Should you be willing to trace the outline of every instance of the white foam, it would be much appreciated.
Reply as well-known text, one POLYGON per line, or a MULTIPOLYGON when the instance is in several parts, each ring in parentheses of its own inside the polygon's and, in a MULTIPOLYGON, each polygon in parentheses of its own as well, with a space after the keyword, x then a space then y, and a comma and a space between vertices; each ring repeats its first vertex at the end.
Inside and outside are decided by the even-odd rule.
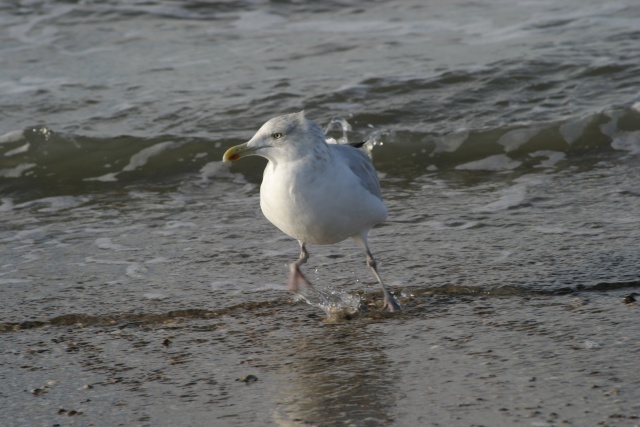
POLYGON ((433 139, 436 145, 436 147, 432 153, 448 152, 454 152, 465 142, 469 135, 469 132, 465 131, 461 131, 448 134, 438 138, 433 139))
POLYGON ((433 229, 438 230, 464 230, 476 227, 479 223, 477 221, 473 221, 458 223, 453 224, 455 225, 449 225, 443 222, 439 221, 432 220, 424 222, 425 225, 433 229))
POLYGON ((533 158, 542 157, 547 157, 547 159, 540 162, 536 167, 545 168, 550 168, 555 166, 559 162, 566 158, 566 154, 562 152, 555 151, 549 150, 541 150, 529 154, 529 156, 533 158))
POLYGON ((100 176, 96 177, 84 178, 83 181, 92 181, 109 182, 113 182, 118 181, 117 176, 120 173, 118 172, 114 173, 110 173, 100 176))
POLYGON ((612 148, 617 150, 629 152, 629 154, 634 155, 640 155, 640 131, 621 131, 616 133, 611 144, 612 148))
POLYGON ((571 120, 562 124, 559 128, 559 131, 565 141, 570 145, 572 144, 580 138, 584 132, 585 129, 592 119, 591 115, 575 120, 571 120))
POLYGON ((498 200, 473 210, 475 212, 496 212, 505 210, 519 206, 526 200, 526 186, 522 185, 516 185, 503 190, 500 193, 502 194, 498 200))
POLYGON ((14 207, 19 209, 28 208, 39 205, 49 205, 49 207, 39 209, 39 212, 55 212, 60 210, 72 208, 80 205, 88 201, 89 197, 61 196, 56 196, 54 197, 50 197, 34 200, 17 205, 14 207))
POLYGON ((6 212, 14 209, 13 199, 6 197, 1 199, 0 200, 2 203, 0 206, 0 212, 6 212))
POLYGON ((540 129, 532 128, 524 128, 522 129, 516 129, 508 132, 500 137, 497 143, 505 147, 505 152, 510 152, 518 149, 519 147, 528 142, 536 135, 540 132, 540 129))
POLYGON ((7 143, 16 142, 22 140, 24 137, 24 131, 22 130, 18 130, 16 131, 12 131, 2 135, 0 135, 0 144, 7 143))
POLYGON ((608 111, 604 115, 610 119, 610 120, 606 122, 599 125, 599 128, 602 133, 612 138, 614 138, 618 131, 618 121, 623 112, 608 111))
POLYGON ((220 161, 213 161, 206 164, 199 170, 201 178, 201 183, 209 183, 211 180, 211 178, 232 178, 235 176, 230 171, 230 164, 220 161))
POLYGON ((456 166, 456 170, 477 170, 492 171, 511 170, 515 169, 521 165, 521 162, 510 158, 506 155, 500 154, 502 155, 495 155, 479 160, 456 166))
POLYGON ((21 164, 13 168, 4 169, 0 169, 0 177, 9 178, 17 178, 21 176, 24 172, 37 166, 37 164, 33 163, 24 163, 26 164, 21 164))
POLYGON ((9 157, 17 154, 21 154, 26 152, 28 151, 30 147, 30 143, 27 143, 23 145, 12 150, 8 151, 4 154, 5 157, 9 157))
POLYGON ((140 167, 145 165, 151 157, 155 156, 169 149, 174 148, 179 145, 175 142, 167 141, 168 142, 159 143, 152 146, 148 147, 133 155, 130 160, 128 165, 125 166, 122 171, 132 171, 140 167))
POLYGON ((168 140, 167 142, 159 143, 144 149, 133 155, 130 159, 129 163, 119 172, 113 172, 95 177, 84 178, 83 181, 115 182, 119 180, 117 177, 120 173, 134 170, 147 164, 150 158, 155 156, 169 149, 177 147, 179 144, 168 140))
POLYGON ((474 212, 497 212, 517 207, 521 205, 526 201, 527 197, 528 187, 535 186, 542 184, 546 179, 538 176, 525 175, 513 181, 517 183, 498 192, 500 196, 498 200, 480 207, 473 209, 474 212))

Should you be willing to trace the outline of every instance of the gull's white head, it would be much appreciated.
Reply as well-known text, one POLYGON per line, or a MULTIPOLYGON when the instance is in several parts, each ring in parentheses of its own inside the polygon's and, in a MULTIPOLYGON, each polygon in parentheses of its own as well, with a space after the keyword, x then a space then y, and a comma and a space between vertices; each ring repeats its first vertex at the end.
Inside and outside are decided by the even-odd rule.
POLYGON ((301 112, 275 117, 265 123, 248 142, 230 148, 224 153, 223 161, 234 161, 249 155, 258 155, 273 161, 290 161, 303 158, 309 155, 322 155, 329 152, 322 129, 314 122, 305 118, 304 111, 301 112))

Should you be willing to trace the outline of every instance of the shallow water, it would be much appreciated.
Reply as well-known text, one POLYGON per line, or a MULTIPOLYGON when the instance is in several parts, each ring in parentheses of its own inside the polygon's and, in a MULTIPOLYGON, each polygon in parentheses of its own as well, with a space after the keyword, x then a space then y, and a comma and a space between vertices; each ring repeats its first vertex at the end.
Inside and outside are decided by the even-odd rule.
POLYGON ((0 111, 0 351, 0 417, 5 425, 408 425, 460 426, 479 425, 635 425, 639 423, 638 306, 629 297, 640 288, 640 182, 639 7, 630 1, 492 2, 333 2, 329 3, 201 2, 16 2, 0 6, 0 111), (253 157, 230 166, 219 162, 225 149, 249 138, 262 123, 273 116, 303 109, 336 139, 371 142, 390 218, 371 232, 370 243, 382 275, 406 309, 394 316, 380 312, 381 295, 359 249, 351 241, 328 247, 311 246, 306 273, 326 299, 330 294, 358 308, 357 313, 328 319, 321 309, 297 300, 286 292, 287 265, 297 257, 297 243, 272 227, 259 211, 258 194, 264 161, 253 157))

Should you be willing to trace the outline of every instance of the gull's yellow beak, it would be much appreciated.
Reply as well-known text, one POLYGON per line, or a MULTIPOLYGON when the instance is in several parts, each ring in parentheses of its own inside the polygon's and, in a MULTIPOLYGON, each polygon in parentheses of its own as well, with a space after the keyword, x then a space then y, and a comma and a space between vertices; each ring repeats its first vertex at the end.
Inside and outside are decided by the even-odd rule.
POLYGON ((231 147, 224 153, 223 158, 224 162, 232 161, 236 161, 245 156, 253 154, 257 149, 257 148, 247 146, 248 143, 244 143, 239 145, 231 147))

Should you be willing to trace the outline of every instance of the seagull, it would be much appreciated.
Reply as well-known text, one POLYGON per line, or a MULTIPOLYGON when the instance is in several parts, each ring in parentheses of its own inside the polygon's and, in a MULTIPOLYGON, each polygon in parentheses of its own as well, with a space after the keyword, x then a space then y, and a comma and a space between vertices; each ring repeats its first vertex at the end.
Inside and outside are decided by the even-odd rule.
POLYGON ((260 190, 260 207, 266 218, 284 233, 297 240, 300 246, 300 257, 291 264, 288 288, 293 293, 298 292, 301 285, 313 286, 300 270, 301 265, 307 262, 309 255, 305 244, 330 245, 351 238, 364 250, 367 264, 371 269, 382 289, 384 296, 384 309, 393 312, 400 310, 400 306, 384 285, 368 243, 368 233, 374 225, 386 220, 387 210, 382 198, 379 182, 370 157, 354 145, 328 143, 320 126, 307 118, 303 111, 273 118, 265 123, 248 142, 230 148, 223 154, 223 161, 232 162, 249 155, 257 155, 268 159, 260 190))

